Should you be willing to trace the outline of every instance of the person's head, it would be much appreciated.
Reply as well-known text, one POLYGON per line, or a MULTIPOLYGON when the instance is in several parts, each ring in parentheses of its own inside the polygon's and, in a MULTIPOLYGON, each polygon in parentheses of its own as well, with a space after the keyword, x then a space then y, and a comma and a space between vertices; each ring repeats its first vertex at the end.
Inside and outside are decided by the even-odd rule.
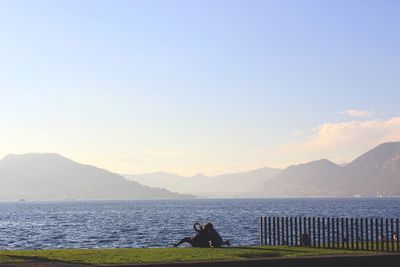
POLYGON ((196 222, 193 226, 196 231, 202 231, 204 228, 200 223, 196 222))
POLYGON ((214 229, 213 226, 213 224, 211 223, 207 223, 204 228, 204 230, 209 231, 214 229))

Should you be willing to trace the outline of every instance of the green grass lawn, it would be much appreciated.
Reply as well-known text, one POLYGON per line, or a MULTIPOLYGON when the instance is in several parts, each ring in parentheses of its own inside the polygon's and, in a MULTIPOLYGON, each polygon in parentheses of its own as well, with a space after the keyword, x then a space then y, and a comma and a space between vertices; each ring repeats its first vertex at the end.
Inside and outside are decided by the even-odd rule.
POLYGON ((99 265, 104 264, 134 264, 143 263, 166 262, 197 261, 231 260, 257 258, 264 257, 285 257, 308 256, 346 254, 351 254, 374 253, 372 252, 344 250, 322 249, 299 247, 276 246, 272 247, 268 246, 260 247, 247 247, 215 248, 147 248, 101 249, 74 249, 52 250, 30 250, 8 251, 0 251, 0 263, 10 263, 49 262, 85 264, 99 265))

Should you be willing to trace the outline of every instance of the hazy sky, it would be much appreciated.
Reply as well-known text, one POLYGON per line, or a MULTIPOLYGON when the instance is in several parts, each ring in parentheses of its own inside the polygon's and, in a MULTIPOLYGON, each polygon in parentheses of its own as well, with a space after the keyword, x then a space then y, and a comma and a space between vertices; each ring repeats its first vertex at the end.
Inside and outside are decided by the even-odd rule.
POLYGON ((36 1, 0 0, 0 157, 9 153, 55 152, 83 163, 93 164, 120 173, 135 173, 166 171, 188 175, 199 173, 214 174, 266 166, 281 166, 322 158, 344 163, 383 141, 400 141, 400 1, 247 1, 171 1, 167 0, 153 1, 36 1))

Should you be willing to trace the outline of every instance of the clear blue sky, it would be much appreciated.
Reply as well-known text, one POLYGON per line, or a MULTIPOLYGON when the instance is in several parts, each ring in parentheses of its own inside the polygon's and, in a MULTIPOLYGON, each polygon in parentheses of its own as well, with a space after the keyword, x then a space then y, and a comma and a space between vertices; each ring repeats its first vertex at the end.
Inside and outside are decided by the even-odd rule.
POLYGON ((34 152, 56 152, 77 160, 124 173, 134 173, 164 170, 188 175, 200 172, 211 174, 265 166, 279 166, 324 157, 345 162, 379 142, 400 138, 398 125, 400 90, 400 1, 148 1, 36 1, 0 0, 0 136, 2 143, 0 154, 34 152), (344 132, 329 132, 327 137, 318 129, 327 124, 344 132), (348 144, 360 139, 357 135, 370 137, 353 147, 348 144), (329 146, 323 146, 314 138, 329 138, 329 146), (361 112, 359 116, 350 116, 349 109, 361 112))

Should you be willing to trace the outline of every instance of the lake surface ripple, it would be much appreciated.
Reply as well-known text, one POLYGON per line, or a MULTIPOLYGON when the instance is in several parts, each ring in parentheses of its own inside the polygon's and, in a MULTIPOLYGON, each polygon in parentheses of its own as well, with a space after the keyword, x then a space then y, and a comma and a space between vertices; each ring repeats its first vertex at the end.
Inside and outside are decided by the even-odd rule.
POLYGON ((400 198, 382 199, 355 199, 260 199, 200 200, 116 201, 22 202, 6 202, 0 203, 0 249, 46 249, 69 248, 103 248, 126 247, 171 247, 172 243, 186 236, 193 236, 192 224, 197 221, 203 223, 210 221, 225 239, 230 239, 233 246, 244 245, 258 245, 259 216, 315 216, 338 217, 377 217, 400 218, 400 198))

